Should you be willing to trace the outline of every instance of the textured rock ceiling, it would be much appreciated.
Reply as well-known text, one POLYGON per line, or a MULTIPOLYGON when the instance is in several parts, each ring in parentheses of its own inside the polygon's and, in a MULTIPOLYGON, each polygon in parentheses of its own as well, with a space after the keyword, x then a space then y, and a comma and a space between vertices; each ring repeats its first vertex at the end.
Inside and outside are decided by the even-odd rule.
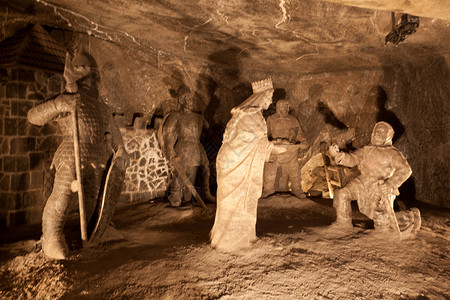
POLYGON ((450 52, 450 2, 439 0, 422 0, 423 5, 412 4, 407 1, 336 0, 332 1, 366 7, 357 7, 316 0, 291 1, 287 0, 255 0, 251 1, 237 0, 192 0, 188 1, 172 0, 34 0, 0 0, 3 23, 3 37, 10 35, 23 23, 39 21, 45 25, 73 30, 89 34, 94 37, 113 42, 138 59, 158 66, 179 61, 216 63, 225 67, 274 72, 310 73, 379 66, 402 60, 409 60, 423 56, 450 52), (398 46, 384 43, 385 37, 391 28, 391 9, 421 15, 420 26, 417 31, 398 46), (239 61, 239 66, 234 65, 239 61))

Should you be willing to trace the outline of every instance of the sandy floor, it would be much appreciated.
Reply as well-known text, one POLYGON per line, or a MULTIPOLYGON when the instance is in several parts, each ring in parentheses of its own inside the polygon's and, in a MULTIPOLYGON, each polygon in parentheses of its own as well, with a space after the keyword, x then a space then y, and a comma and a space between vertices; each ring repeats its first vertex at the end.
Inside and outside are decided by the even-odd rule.
POLYGON ((259 238, 250 249, 237 254, 225 254, 211 248, 208 242, 208 233, 213 223, 214 205, 209 205, 209 217, 197 207, 192 210, 176 210, 168 207, 164 200, 118 207, 113 221, 117 230, 124 238, 81 250, 75 236, 77 230, 68 228, 66 235, 72 248, 70 259, 60 262, 47 260, 35 245, 40 233, 35 228, 26 234, 21 230, 22 239, 0 245, 0 299, 254 299, 450 299, 450 212, 422 206, 423 228, 414 240, 400 241, 394 237, 379 236, 371 227, 370 222, 358 213, 354 213, 355 229, 345 234, 331 231, 325 227, 335 218, 330 200, 301 200, 283 195, 260 200, 257 229, 259 238))

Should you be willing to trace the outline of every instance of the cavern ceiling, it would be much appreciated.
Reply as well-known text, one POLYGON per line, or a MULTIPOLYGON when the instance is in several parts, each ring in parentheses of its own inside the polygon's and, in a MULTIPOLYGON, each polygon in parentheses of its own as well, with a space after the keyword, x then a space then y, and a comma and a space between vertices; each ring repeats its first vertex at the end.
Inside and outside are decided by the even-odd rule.
POLYGON ((304 74, 375 67, 430 55, 450 52, 450 2, 438 0, 418 1, 422 4, 412 4, 408 1, 333 0, 329 1, 308 0, 250 1, 236 0, 222 1, 199 0, 191 1, 169 0, 165 1, 147 0, 1 0, 2 39, 9 36, 29 22, 38 22, 49 27, 65 29, 83 33, 118 45, 137 60, 161 67, 175 63, 194 61, 200 63, 217 64, 225 68, 235 68, 235 63, 239 61, 239 68, 271 72, 292 72, 304 74), (420 16, 420 26, 398 46, 392 43, 385 44, 385 38, 392 28, 392 10, 396 10, 396 20, 404 13, 420 16))

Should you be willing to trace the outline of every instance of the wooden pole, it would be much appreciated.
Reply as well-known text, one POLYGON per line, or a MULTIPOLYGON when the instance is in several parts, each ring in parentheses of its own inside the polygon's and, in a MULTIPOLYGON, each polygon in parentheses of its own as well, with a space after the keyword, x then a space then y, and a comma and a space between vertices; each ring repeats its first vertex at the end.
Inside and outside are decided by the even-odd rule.
POLYGON ((81 230, 81 234, 82 246, 85 247, 87 243, 87 229, 85 212, 84 197, 84 193, 82 184, 81 167, 79 136, 78 120, 77 111, 77 107, 72 114, 71 112, 72 120, 74 149, 75 163, 76 174, 77 188, 79 204, 80 226, 81 230))
MULTIPOLYGON (((393 228, 399 235, 402 240, 403 236, 399 226, 398 221, 395 215, 393 204, 393 202, 395 198, 396 197, 390 198, 393 197, 388 194, 383 194, 381 197, 381 201, 383 202, 384 206, 385 209, 392 226, 395 228, 393 228)), ((385 184, 385 180, 384 179, 380 179, 379 181, 379 185, 385 184)))

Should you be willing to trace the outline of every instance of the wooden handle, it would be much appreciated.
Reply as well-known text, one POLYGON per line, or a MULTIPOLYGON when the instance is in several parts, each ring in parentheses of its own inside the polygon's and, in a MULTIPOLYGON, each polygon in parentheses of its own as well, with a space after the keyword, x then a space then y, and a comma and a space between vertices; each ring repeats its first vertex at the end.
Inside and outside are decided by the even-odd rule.
POLYGON ((84 193, 82 184, 81 167, 80 151, 79 140, 79 130, 78 125, 77 108, 72 114, 71 112, 72 119, 74 151, 77 187, 79 207, 80 222, 81 234, 82 246, 85 247, 87 243, 87 229, 85 212, 84 197, 84 193))

